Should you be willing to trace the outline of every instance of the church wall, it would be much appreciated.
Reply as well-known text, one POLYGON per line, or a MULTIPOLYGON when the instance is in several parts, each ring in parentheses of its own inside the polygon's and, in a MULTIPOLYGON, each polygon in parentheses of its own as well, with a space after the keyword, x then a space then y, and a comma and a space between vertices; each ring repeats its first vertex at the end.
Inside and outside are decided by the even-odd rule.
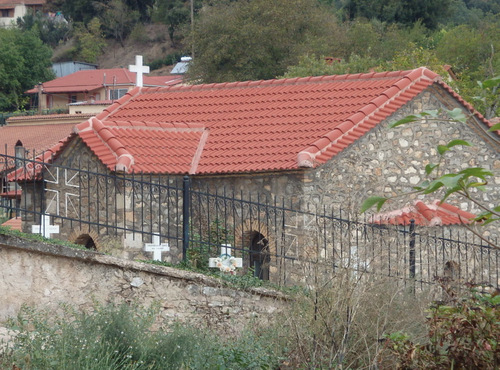
MULTIPOLYGON (((471 123, 467 125, 454 122, 418 122, 406 124, 392 129, 387 128, 388 123, 422 111, 443 108, 452 109, 458 106, 444 90, 434 87, 418 96, 384 122, 378 125, 368 133, 328 162, 314 170, 306 172, 303 191, 305 200, 320 207, 325 204, 337 208, 348 208, 357 213, 363 201, 370 196, 383 196, 388 197, 411 192, 415 186, 425 180, 425 166, 430 163, 438 163, 439 159, 436 147, 455 139, 462 139, 471 143, 472 147, 456 146, 445 154, 445 165, 443 171, 458 171, 467 167, 482 167, 495 173, 493 181, 485 187, 485 192, 475 191, 473 196, 489 207, 493 207, 500 196, 500 144, 492 144, 491 137, 487 143, 481 138, 489 135, 471 123)), ((397 209, 409 204, 418 199, 429 202, 440 197, 444 194, 438 193, 429 195, 411 194, 394 200, 384 206, 383 210, 397 209)), ((447 202, 473 214, 479 214, 480 210, 473 202, 451 197, 447 202)))

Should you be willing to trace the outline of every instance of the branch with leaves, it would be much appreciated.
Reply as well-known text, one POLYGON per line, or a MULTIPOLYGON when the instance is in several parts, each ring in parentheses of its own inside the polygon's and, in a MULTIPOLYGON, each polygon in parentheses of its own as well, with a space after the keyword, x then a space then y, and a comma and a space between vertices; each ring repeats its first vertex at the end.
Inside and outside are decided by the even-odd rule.
MULTIPOLYGON (((378 213, 385 203, 392 199, 413 194, 432 194, 440 191, 444 192, 440 202, 446 201, 450 196, 455 195, 465 198, 481 209, 481 213, 471 220, 474 224, 486 225, 500 220, 500 204, 490 208, 474 198, 472 190, 475 189, 482 191, 486 191, 486 186, 489 182, 490 178, 494 176, 492 172, 481 167, 469 167, 456 172, 444 172, 443 167, 445 160, 444 154, 458 146, 471 146, 471 144, 465 140, 457 139, 459 140, 452 140, 446 144, 437 146, 437 152, 439 155, 439 162, 427 164, 425 168, 425 172, 427 179, 413 188, 413 191, 400 194, 390 197, 373 196, 366 199, 361 206, 362 214, 375 206, 378 213)), ((425 120, 429 121, 466 122, 468 118, 459 107, 452 110, 439 110, 425 111, 418 114, 408 116, 400 120, 389 125, 389 128, 393 128, 410 123, 425 120), (439 118, 444 111, 448 118, 439 118)), ((468 225, 463 222, 463 226, 469 229, 482 239, 495 248, 500 248, 488 240, 483 237, 468 225)), ((495 124, 488 131, 496 131, 500 130, 500 124, 495 124)))

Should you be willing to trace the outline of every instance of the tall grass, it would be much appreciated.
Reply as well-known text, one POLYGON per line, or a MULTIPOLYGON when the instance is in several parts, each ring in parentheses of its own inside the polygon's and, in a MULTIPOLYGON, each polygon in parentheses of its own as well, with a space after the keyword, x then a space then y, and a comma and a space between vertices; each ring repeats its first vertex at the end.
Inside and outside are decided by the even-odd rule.
POLYGON ((0 356, 0 368, 12 369, 14 365, 24 370, 35 369, 100 369, 254 369, 277 368, 282 354, 280 348, 275 346, 269 336, 250 331, 242 332, 240 337, 226 340, 213 331, 179 324, 158 328, 158 310, 151 308, 144 308, 134 305, 119 305, 98 306, 90 313, 80 312, 66 306, 63 314, 56 315, 52 312, 23 307, 16 318, 10 321, 10 325, 16 334, 9 345, 0 356))

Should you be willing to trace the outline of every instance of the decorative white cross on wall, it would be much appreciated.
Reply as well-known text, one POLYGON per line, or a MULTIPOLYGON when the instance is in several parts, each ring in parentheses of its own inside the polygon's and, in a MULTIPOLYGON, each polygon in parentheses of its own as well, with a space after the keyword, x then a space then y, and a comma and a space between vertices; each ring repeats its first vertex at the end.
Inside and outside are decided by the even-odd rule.
POLYGON ((135 65, 129 65, 129 70, 132 72, 136 72, 136 86, 142 87, 143 85, 143 73, 147 73, 151 72, 149 66, 144 66, 143 63, 143 57, 139 55, 135 55, 135 65))
POLYGON ((46 238, 50 238, 52 233, 53 234, 59 233, 59 226, 57 225, 50 225, 50 215, 46 214, 42 216, 41 223, 40 225, 32 225, 32 233, 36 234, 40 234, 46 238))
POLYGON ((152 243, 146 243, 145 246, 144 250, 148 252, 153 252, 153 260, 160 261, 162 260, 161 255, 162 257, 162 252, 171 250, 170 249, 168 243, 160 243, 160 236, 156 234, 155 233, 152 237, 152 243))

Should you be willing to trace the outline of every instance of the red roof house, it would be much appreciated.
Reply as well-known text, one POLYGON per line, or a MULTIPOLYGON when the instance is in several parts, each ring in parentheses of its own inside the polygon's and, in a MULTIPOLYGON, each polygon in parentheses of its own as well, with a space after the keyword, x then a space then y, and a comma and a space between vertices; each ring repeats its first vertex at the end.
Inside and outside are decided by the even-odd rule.
MULTIPOLYGON (((46 82, 27 91, 26 94, 41 94, 40 104, 42 109, 67 109, 69 105, 74 106, 73 111, 77 112, 84 113, 90 110, 94 113, 102 111, 103 107, 96 111, 96 105, 108 105, 122 96, 135 86, 136 80, 136 73, 131 72, 125 68, 81 70, 71 74, 46 82), (82 107, 82 102, 89 103, 90 107, 82 107)), ((181 76, 143 76, 144 86, 150 87, 174 85, 183 81, 181 76)))

